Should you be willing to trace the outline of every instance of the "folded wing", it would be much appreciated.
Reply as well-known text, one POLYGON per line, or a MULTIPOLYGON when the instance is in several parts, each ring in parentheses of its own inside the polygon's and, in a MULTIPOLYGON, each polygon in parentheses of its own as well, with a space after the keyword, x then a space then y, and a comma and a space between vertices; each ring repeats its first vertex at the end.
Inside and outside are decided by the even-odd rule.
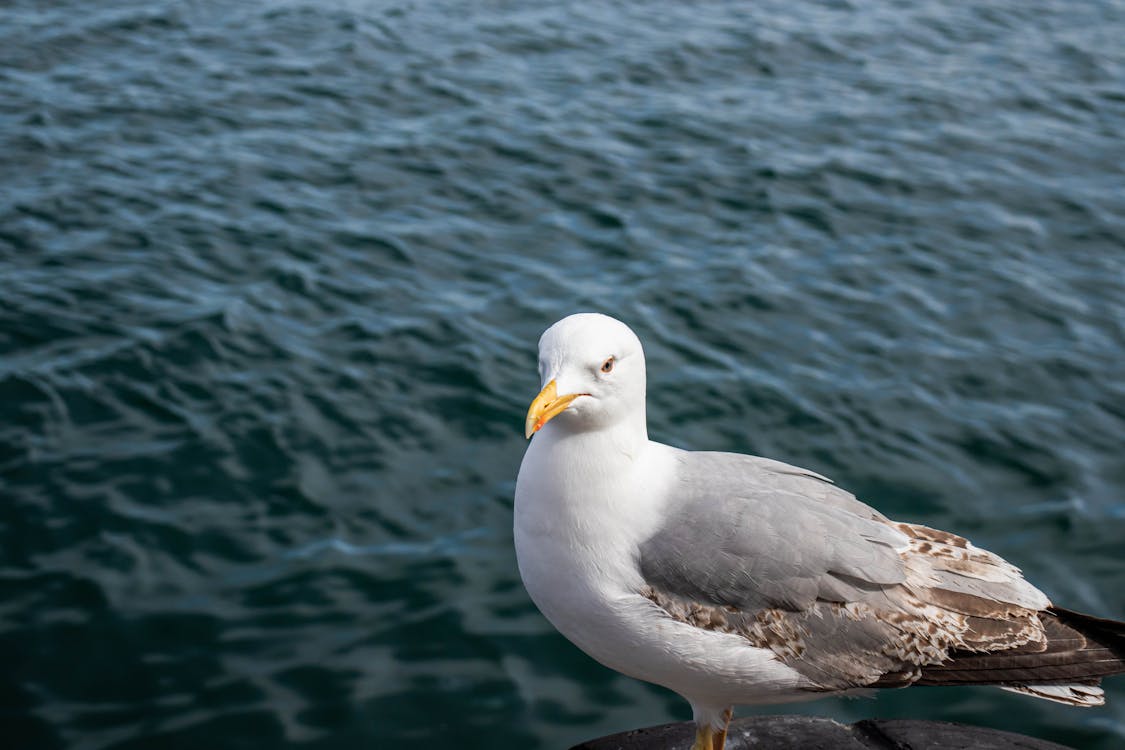
POLYGON ((1097 678, 1125 670, 1125 625, 1052 608, 1048 598, 1022 578, 1017 567, 953 534, 916 525, 893 522, 818 475, 780 463, 737 454, 679 453, 678 475, 667 524, 640 547, 640 566, 645 585, 642 593, 672 617, 701 628, 739 634, 751 645, 767 649, 806 678, 808 691, 827 691, 911 685, 995 684, 1051 700, 1080 705, 1097 705, 1103 701, 1097 678))

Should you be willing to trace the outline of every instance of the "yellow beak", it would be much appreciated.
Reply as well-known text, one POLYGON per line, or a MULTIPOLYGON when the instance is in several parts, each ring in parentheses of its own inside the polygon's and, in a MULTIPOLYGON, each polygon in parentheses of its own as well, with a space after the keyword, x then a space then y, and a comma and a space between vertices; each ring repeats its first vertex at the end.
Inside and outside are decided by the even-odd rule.
POLYGON ((586 394, 571 394, 558 396, 556 380, 551 380, 534 399, 529 408, 525 422, 525 438, 530 439, 533 433, 537 432, 549 421, 562 412, 578 397, 586 394))

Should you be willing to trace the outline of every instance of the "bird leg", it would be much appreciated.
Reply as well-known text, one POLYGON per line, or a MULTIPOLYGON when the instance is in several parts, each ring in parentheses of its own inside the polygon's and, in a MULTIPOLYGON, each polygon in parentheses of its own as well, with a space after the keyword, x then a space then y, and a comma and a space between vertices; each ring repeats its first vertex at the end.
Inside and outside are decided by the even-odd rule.
POLYGON ((724 750, 726 735, 732 715, 732 707, 727 707, 723 712, 724 723, 721 729, 717 730, 712 727, 708 721, 696 726, 697 730, 691 750, 724 750))
POLYGON ((697 730, 691 750, 713 750, 712 742, 714 731, 708 723, 703 725, 697 725, 697 730))
POLYGON ((732 707, 728 706, 723 713, 724 723, 722 729, 715 732, 712 742, 713 750, 724 750, 726 736, 732 716, 732 707))

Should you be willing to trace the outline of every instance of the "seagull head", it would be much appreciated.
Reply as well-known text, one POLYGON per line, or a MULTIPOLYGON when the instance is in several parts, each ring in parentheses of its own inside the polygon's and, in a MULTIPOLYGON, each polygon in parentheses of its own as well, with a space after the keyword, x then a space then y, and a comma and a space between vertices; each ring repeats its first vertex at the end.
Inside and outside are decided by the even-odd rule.
POLYGON ((645 361, 640 341, 627 325, 609 316, 593 313, 579 313, 564 318, 547 329, 540 338, 538 364, 542 389, 529 408, 525 424, 525 436, 529 438, 554 419, 557 429, 579 432, 603 429, 620 423, 638 420, 644 431, 646 378, 645 361))

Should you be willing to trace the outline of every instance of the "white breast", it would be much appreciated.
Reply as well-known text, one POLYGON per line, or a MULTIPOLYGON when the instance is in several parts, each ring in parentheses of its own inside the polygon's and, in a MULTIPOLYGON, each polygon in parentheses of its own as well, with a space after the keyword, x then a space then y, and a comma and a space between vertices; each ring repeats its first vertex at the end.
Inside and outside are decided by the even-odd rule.
POLYGON ((639 455, 616 454, 610 444, 595 447, 579 442, 596 436, 568 436, 563 440, 545 430, 532 442, 521 466, 516 491, 514 535, 520 573, 529 594, 546 618, 569 640, 604 665, 631 676, 668 687, 687 697, 746 703, 795 699, 801 676, 772 657, 772 652, 752 647, 739 636, 706 631, 672 620, 640 593, 644 584, 637 565, 637 546, 654 532, 668 498, 674 470, 675 450, 651 441, 639 455))
POLYGON ((645 520, 651 516, 640 507, 632 489, 636 461, 630 456, 617 456, 612 468, 591 465, 581 457, 602 453, 588 447, 589 435, 557 440, 557 434, 545 429, 528 448, 517 481, 514 526, 516 553, 524 585, 540 610, 564 635, 592 655, 623 633, 617 610, 621 600, 632 596, 642 587, 635 561, 637 543, 651 532, 645 520))

